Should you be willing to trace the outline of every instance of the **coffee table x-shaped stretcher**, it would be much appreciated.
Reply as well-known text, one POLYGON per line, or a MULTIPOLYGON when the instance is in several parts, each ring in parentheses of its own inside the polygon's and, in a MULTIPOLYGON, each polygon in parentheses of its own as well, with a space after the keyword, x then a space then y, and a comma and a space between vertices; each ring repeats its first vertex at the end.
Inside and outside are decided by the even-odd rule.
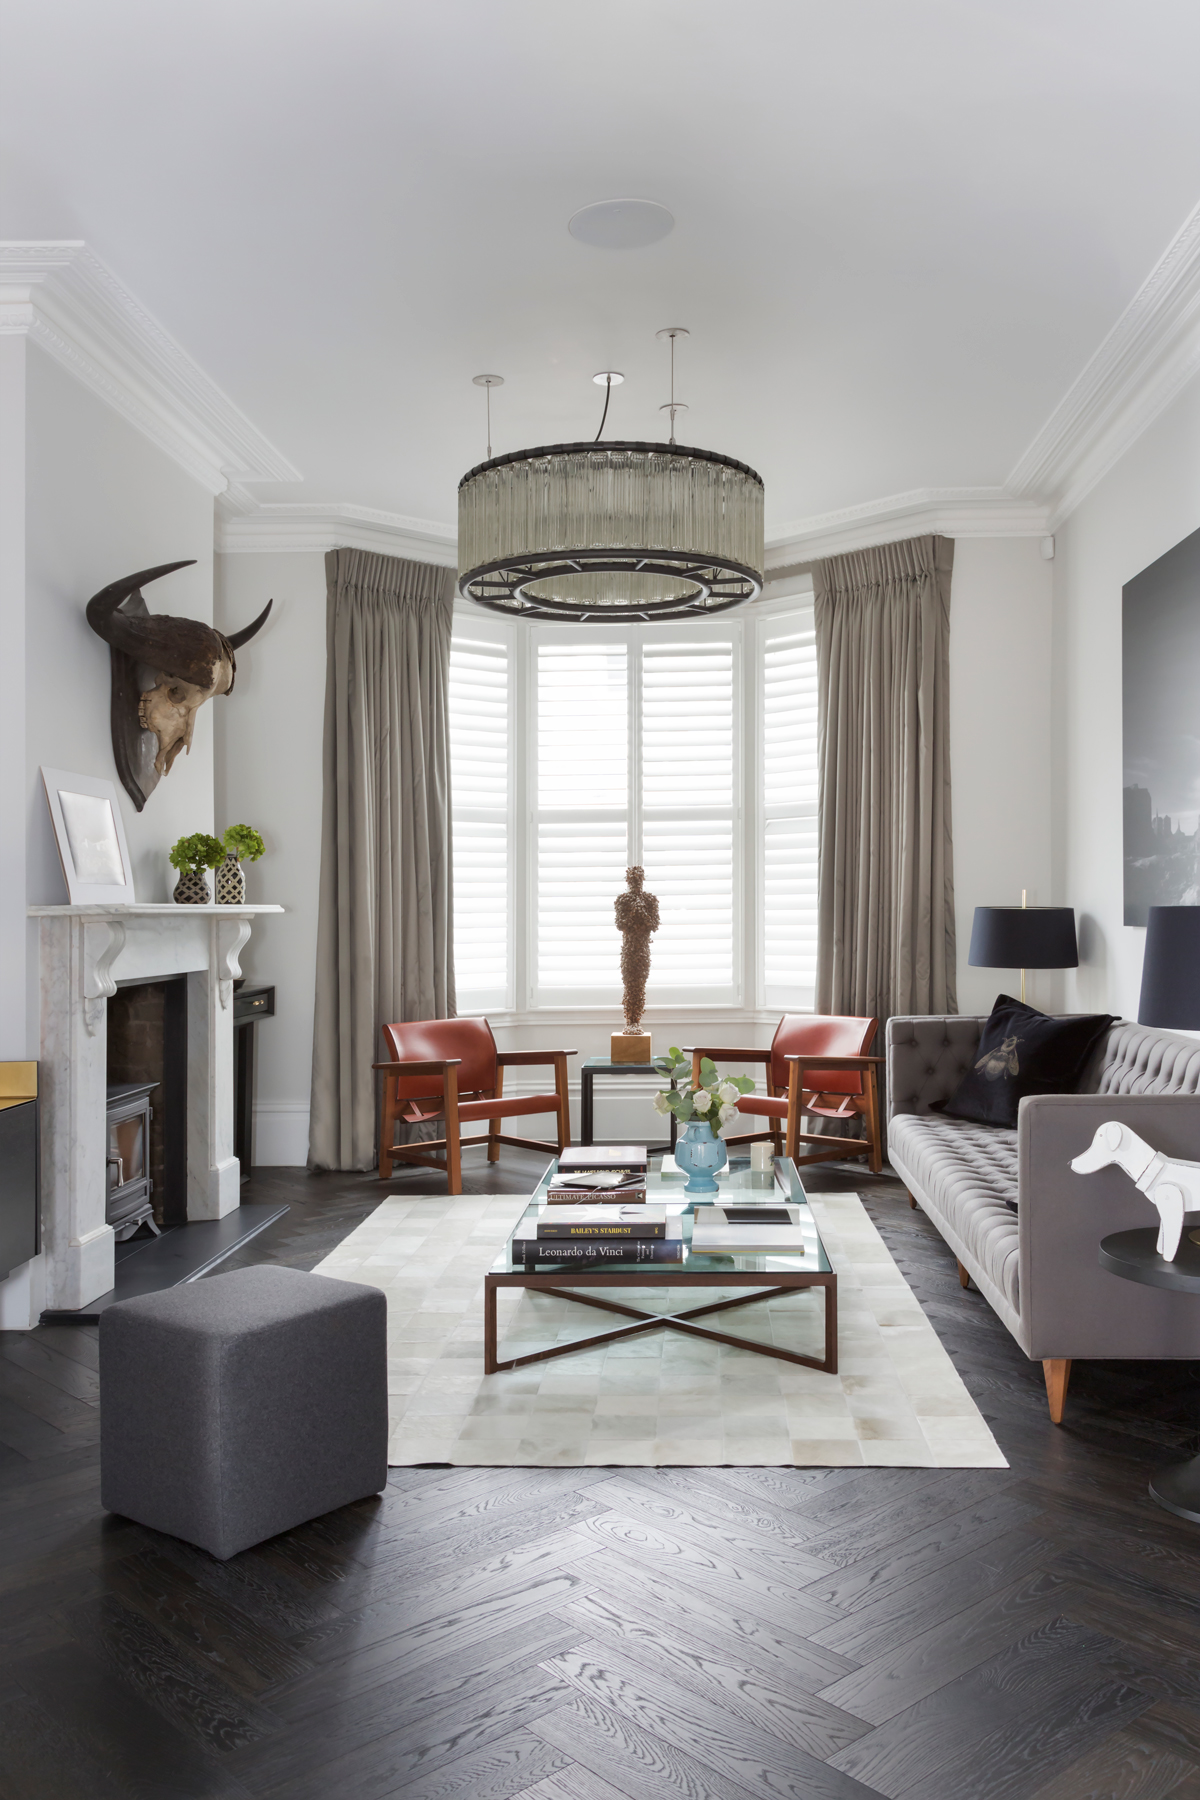
POLYGON ((687 1265, 656 1264, 640 1267, 581 1269, 568 1284, 561 1267, 543 1272, 528 1268, 489 1273, 485 1279, 484 1338, 485 1373, 491 1374, 622 1341, 655 1328, 678 1330, 691 1337, 751 1351, 833 1374, 837 1372, 837 1271, 761 1271, 689 1270, 687 1265), (620 1315, 635 1322, 587 1337, 503 1360, 497 1354, 497 1294, 501 1287, 517 1287, 545 1293, 620 1315), (817 1358, 758 1341, 725 1333, 694 1323, 698 1318, 757 1300, 773 1298, 817 1286, 824 1288, 824 1358, 817 1358), (671 1314, 651 1313, 580 1289, 585 1288, 743 1287, 752 1291, 671 1314))

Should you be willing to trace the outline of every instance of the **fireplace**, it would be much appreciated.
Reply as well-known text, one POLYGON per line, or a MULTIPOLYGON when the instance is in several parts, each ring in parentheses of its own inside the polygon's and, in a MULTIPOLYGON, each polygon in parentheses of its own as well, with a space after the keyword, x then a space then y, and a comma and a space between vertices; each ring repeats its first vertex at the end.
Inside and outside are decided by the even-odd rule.
POLYGON ((187 977, 177 976, 171 979, 119 982, 108 1002, 106 1070, 110 1119, 110 1158, 112 1153, 111 1113, 114 1088, 143 1083, 147 1086, 149 1116, 146 1129, 145 1162, 154 1222, 164 1229, 187 1221, 187 977))
POLYGON ((239 1166, 234 1152, 233 989, 241 971, 238 959, 256 914, 280 912, 280 907, 191 906, 141 903, 125 906, 34 906, 28 910, 40 923, 42 1247, 46 1311, 76 1311, 114 1288, 115 1230, 108 1217, 108 1086, 123 1083, 154 1088, 144 1147, 159 1225, 221 1219, 240 1205, 239 1166), (164 1049, 161 1064, 137 1061, 159 1038, 164 1049), (107 1015, 115 1017, 111 1057, 107 1015))

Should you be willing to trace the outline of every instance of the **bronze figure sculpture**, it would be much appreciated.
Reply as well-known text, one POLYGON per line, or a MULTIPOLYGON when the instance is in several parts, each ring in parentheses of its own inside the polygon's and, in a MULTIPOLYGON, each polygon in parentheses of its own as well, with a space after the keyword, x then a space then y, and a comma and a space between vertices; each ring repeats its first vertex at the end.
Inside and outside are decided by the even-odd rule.
POLYGON ((190 751, 196 713, 207 699, 232 691, 236 672, 235 650, 250 640, 266 622, 273 602, 245 629, 228 637, 210 625, 185 618, 148 612, 139 587, 195 562, 189 559, 143 570, 118 580, 93 596, 86 608, 87 623, 110 645, 112 680, 111 721, 114 756, 123 786, 140 813, 161 776, 169 773, 180 750, 190 751))
POLYGON ((627 888, 614 902, 616 927, 622 934, 621 967, 625 1027, 623 1032, 611 1034, 611 1055, 613 1062, 650 1062, 651 1037, 640 1029, 646 998, 646 988, 650 966, 650 937, 660 926, 658 899, 644 890, 644 869, 639 865, 626 870, 627 888))

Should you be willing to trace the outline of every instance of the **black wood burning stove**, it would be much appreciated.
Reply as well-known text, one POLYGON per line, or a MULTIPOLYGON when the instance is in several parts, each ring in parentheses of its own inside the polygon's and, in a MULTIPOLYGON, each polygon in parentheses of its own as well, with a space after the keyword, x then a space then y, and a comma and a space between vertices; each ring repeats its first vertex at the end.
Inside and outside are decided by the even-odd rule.
POLYGON ((150 1122, 152 1117, 150 1097, 159 1083, 111 1083, 107 1089, 107 1187, 106 1220, 113 1228, 116 1239, 120 1241, 132 1236, 144 1222, 158 1236, 151 1195, 153 1186, 149 1171, 150 1122))

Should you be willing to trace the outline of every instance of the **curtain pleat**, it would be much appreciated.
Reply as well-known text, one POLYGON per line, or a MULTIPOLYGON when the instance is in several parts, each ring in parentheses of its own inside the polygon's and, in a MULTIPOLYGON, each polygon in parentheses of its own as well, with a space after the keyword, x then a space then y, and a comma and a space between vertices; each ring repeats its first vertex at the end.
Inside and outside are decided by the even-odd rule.
POLYGON ((371 1065, 382 1058, 381 1029, 385 1022, 454 1016, 448 690, 454 575, 447 569, 349 548, 327 553, 327 651, 320 887, 309 1167, 365 1171, 376 1163, 376 1079, 371 1065))
POLYGON ((956 995, 949 730, 949 606, 954 544, 950 539, 929 536, 827 559, 814 565, 814 605, 819 675, 819 907, 816 1011, 825 1014, 889 1017, 893 1014, 955 1012, 956 995))

